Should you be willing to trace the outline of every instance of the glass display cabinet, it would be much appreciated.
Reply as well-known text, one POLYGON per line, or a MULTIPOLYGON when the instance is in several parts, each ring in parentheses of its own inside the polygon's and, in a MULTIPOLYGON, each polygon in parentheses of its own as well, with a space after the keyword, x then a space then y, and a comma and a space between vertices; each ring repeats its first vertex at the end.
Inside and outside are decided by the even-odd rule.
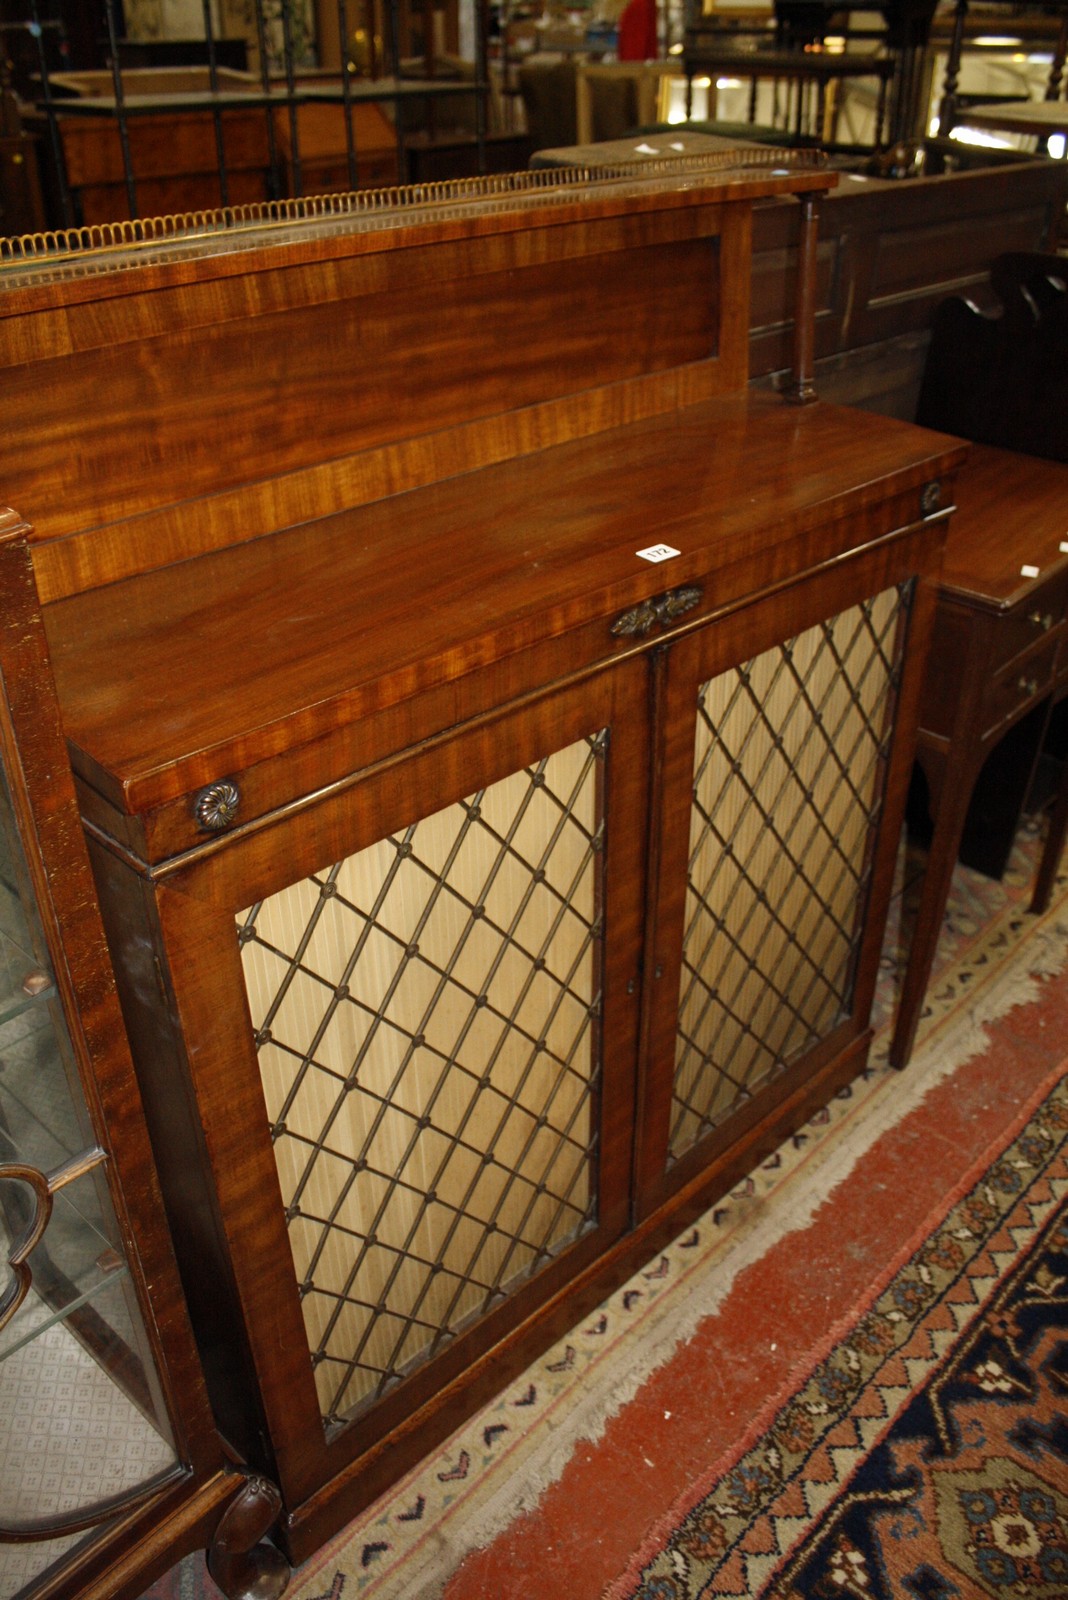
MULTIPOLYGON (((212 1421, 171 1259, 76 811, 23 524, 0 511, 0 1238, 7 1267, 0 1285, 0 1597, 135 1595, 182 1550, 210 1543, 229 1513, 229 1533, 243 1524, 246 1550, 274 1513, 272 1493, 228 1463, 212 1421)), ((246 1593, 249 1567, 285 1570, 273 1551, 235 1560, 216 1549, 210 1561, 227 1592, 246 1593)))

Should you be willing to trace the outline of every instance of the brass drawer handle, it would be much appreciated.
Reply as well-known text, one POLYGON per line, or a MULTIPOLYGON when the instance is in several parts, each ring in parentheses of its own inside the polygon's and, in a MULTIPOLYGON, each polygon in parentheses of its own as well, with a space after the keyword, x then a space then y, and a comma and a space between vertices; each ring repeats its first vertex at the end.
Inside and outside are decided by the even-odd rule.
POLYGON ((622 614, 611 627, 612 635, 618 637, 644 637, 656 625, 667 625, 699 604, 703 597, 703 589, 694 585, 681 587, 644 601, 622 614))
POLYGON ((1029 615, 1029 621, 1044 631, 1048 631, 1052 627, 1054 619, 1052 614, 1048 612, 1042 613, 1037 610, 1029 615))
POLYGON ((1038 680, 1035 676, 1027 677, 1021 675, 1017 683, 1018 689, 1024 693, 1028 697, 1032 696, 1037 692, 1038 686, 1038 680))

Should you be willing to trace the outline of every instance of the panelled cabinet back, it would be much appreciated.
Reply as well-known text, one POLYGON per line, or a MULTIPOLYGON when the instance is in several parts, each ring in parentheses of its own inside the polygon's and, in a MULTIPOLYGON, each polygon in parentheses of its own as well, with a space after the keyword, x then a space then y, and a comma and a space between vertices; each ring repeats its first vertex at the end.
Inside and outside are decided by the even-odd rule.
POLYGON ((77 268, 37 258, 9 265, 3 311, 5 495, 34 526, 36 568, 79 797, 166 1203, 218 1419, 229 1443, 282 1491, 281 1545, 299 1561, 751 1166, 863 1064, 925 643, 959 443, 882 418, 747 390, 750 207, 761 196, 795 193, 803 209, 796 400, 808 402, 815 209, 832 175, 757 151, 753 165, 667 163, 650 175, 549 173, 352 202, 347 213, 84 254, 77 268))

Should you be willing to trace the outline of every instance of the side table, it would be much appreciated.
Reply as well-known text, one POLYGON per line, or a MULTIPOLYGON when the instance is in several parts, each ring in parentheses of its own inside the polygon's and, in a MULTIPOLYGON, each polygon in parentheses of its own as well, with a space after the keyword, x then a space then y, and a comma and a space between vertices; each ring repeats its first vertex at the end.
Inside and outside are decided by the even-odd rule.
MULTIPOLYGON (((916 758, 928 782, 933 833, 891 1051, 892 1064, 903 1068, 910 1057, 954 867, 968 828, 971 863, 997 876, 1004 865, 1034 771, 1051 705, 1068 692, 1066 605, 1068 601, 1068 465, 977 444, 957 480, 957 510, 951 522, 923 693, 916 758), (978 820, 968 814, 974 795, 981 801, 978 820)), ((1036 906, 1050 881, 1064 836, 1062 795, 1039 868, 1036 906)))

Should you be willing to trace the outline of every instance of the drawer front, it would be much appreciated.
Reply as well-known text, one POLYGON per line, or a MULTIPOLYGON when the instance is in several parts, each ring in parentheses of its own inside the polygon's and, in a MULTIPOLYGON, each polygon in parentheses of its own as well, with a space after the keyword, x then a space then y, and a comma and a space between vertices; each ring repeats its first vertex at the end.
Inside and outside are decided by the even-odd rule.
POLYGON ((984 701, 982 723, 984 737, 988 736, 1008 721, 1027 709, 1049 691, 1052 685, 1059 638, 1055 633, 1033 651, 1014 660, 995 677, 989 686, 984 701))
MULTIPOLYGON (((761 554, 745 551, 715 569, 687 569, 671 562, 660 571, 678 571, 674 582, 646 580, 647 597, 589 615, 589 601, 577 601, 575 623, 539 639, 540 618, 526 619, 513 636, 498 638, 485 655, 473 648, 469 668, 450 677, 432 662, 403 682, 361 682, 336 700, 337 725, 314 739, 303 737, 315 718, 298 714, 278 731, 278 750, 253 765, 225 759, 236 750, 182 759, 182 777, 200 782, 158 806, 142 808, 135 797, 132 822, 93 794, 93 772, 82 770, 86 819, 155 865, 223 836, 234 828, 260 821, 417 746, 547 687, 589 678, 636 653, 651 651, 710 620, 738 612, 763 595, 783 593, 820 569, 813 552, 844 537, 821 528, 761 554)), ((878 545, 893 534, 896 554, 888 558, 901 574, 925 570, 937 546, 925 526, 901 521, 915 513, 914 496, 899 495, 865 509, 855 535, 858 545, 878 545)), ((861 547, 849 559, 864 559, 861 547)))
POLYGON ((1011 661, 1053 632, 1063 623, 1068 603, 1068 574, 1059 574, 1047 584, 1036 587, 1028 597, 1001 621, 995 631, 995 664, 999 666, 1011 661))

